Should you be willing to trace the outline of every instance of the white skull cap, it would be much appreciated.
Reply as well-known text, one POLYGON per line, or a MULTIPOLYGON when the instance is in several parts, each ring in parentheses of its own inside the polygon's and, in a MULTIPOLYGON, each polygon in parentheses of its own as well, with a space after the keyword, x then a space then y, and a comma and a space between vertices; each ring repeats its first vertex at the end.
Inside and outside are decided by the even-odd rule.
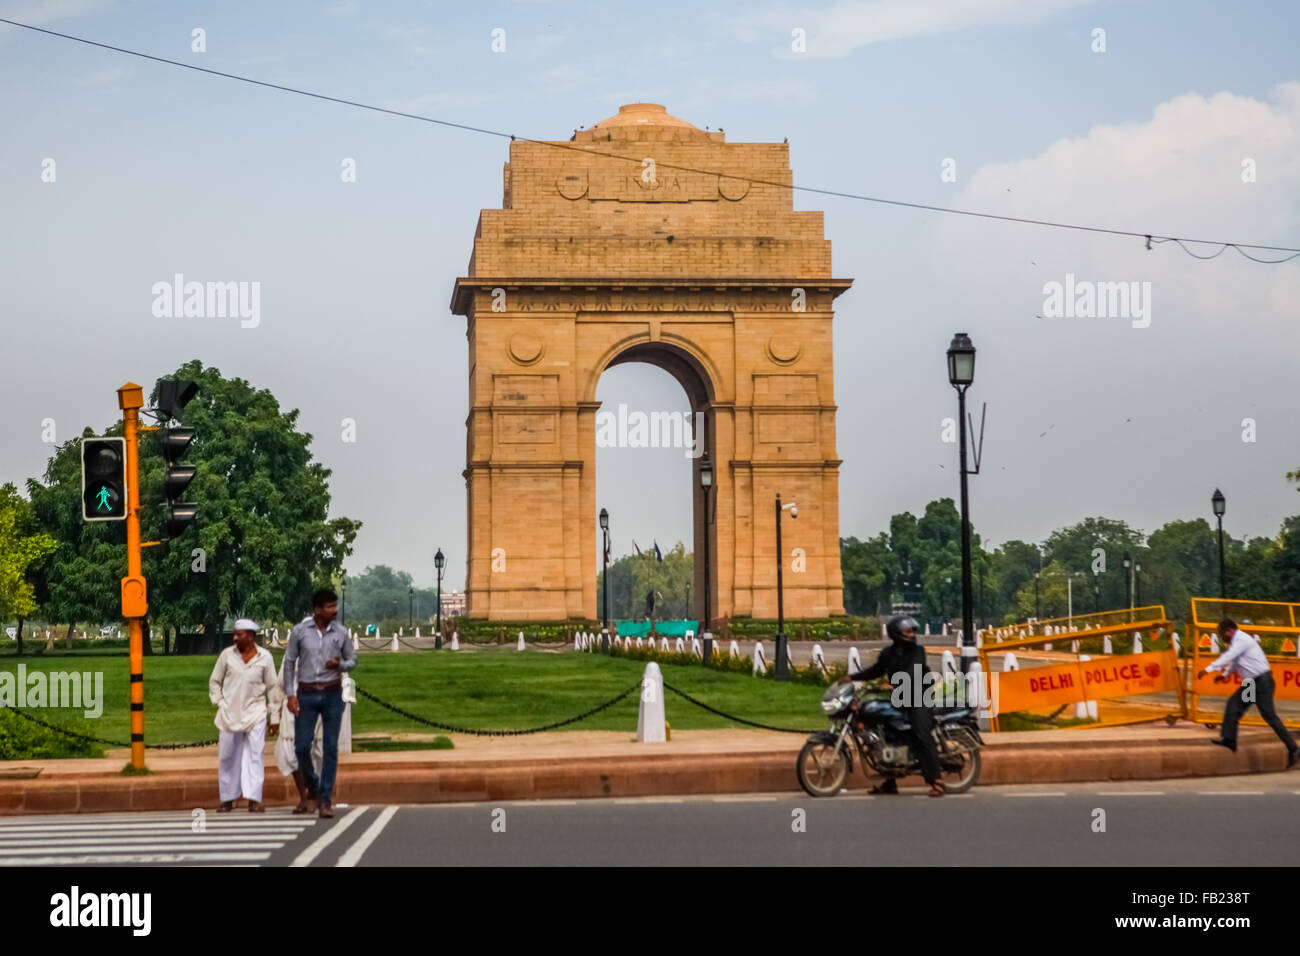
POLYGON ((259 629, 257 624, 253 620, 245 618, 237 619, 234 625, 234 631, 247 630, 256 633, 259 629))

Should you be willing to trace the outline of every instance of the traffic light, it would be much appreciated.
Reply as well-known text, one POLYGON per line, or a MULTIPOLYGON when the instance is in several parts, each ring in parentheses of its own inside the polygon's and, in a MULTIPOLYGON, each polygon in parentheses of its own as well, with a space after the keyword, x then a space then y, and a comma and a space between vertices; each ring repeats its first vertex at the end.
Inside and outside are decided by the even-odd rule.
MULTIPOLYGON (((195 466, 179 461, 194 439, 195 429, 182 427, 168 427, 161 430, 162 447, 166 463, 164 486, 167 508, 165 523, 166 533, 169 538, 178 537, 197 516, 197 503, 178 500, 196 474, 195 466)), ((199 386, 192 381, 176 379, 160 379, 157 383, 157 411, 161 421, 179 419, 184 407, 198 394, 199 386)))
POLYGON ((125 438, 95 438, 82 439, 82 489, 83 518, 87 521, 120 521, 125 519, 127 506, 125 438))
POLYGON ((165 496, 167 500, 166 531, 169 538, 179 536, 196 517, 197 503, 178 500, 197 472, 194 466, 179 461, 194 439, 195 433, 193 428, 165 428, 162 432, 163 451, 167 464, 164 479, 165 496))

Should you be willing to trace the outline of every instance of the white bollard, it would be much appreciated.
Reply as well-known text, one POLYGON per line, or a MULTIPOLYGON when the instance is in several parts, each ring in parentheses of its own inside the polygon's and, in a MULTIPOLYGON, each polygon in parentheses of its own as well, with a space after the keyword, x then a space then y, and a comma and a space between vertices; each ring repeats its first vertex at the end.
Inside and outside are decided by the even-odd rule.
POLYGON ((692 640, 695 636, 695 632, 691 629, 687 629, 685 632, 685 636, 687 640, 692 640))
POLYGON ((404 637, 404 627, 399 627, 398 637, 404 637))
POLYGON ((355 650, 359 649, 359 642, 355 634, 352 634, 351 637, 353 648, 355 650))
MULTIPOLYGON (((1098 719, 1098 706, 1096 700, 1089 700, 1076 703, 1075 712, 1075 717, 1079 719, 1089 718, 1094 720, 1098 719)), ((1090 655, 1080 655, 1079 660, 1081 662, 1091 660, 1090 655)))
POLYGON ((823 652, 821 645, 815 643, 812 650, 812 661, 819 669, 825 675, 827 668, 823 652))
POLYGON ((1018 671, 1020 666, 1014 652, 1008 651, 1004 656, 1002 671, 1018 671))
POLYGON ((950 649, 944 649, 941 660, 941 676, 946 681, 950 676, 954 676, 958 674, 955 657, 950 649))
POLYGON ((1103 653, 1108 655, 1113 654, 1113 649, 1112 640, 1110 635, 1105 635, 1103 639, 1103 653))
POLYGON ((419 638, 421 637, 420 631, 420 627, 416 625, 415 633, 414 637, 419 638))
POLYGON ((674 647, 676 653, 684 653, 684 647, 683 640, 680 636, 675 639, 675 649, 674 647))
POLYGON ((737 641, 733 639, 731 640, 728 653, 730 657, 739 657, 740 655, 739 647, 737 641))
POLYGON ((518 635, 517 648, 518 651, 522 651, 525 650, 525 642, 524 635, 521 630, 518 635))
POLYGON ((393 652, 397 652, 399 648, 398 636, 395 634, 392 636, 390 650, 393 652))
POLYGON ((1178 656, 1181 651, 1181 639, 1179 633, 1175 631, 1172 634, 1172 645, 1175 655, 1178 656))
POLYGON ((450 649, 454 651, 459 650, 458 632, 453 632, 452 636, 451 641, 450 649))
POLYGON ((1053 642, 1047 642, 1044 646, 1044 650, 1049 651, 1053 650, 1053 642))
POLYGON ((1076 639, 1071 641, 1071 653, 1077 654, 1079 649, 1079 641, 1076 639))
POLYGON ((854 645, 849 648, 847 664, 848 673, 852 674, 862 670, 862 666, 860 656, 858 650, 854 645))
POLYGON ((643 639, 641 636, 637 636, 636 639, 636 645, 635 645, 638 649, 643 647, 643 639))
POLYGON ((691 640, 691 653, 698 656, 703 656, 703 652, 702 645, 699 639, 698 639, 691 635, 690 642, 691 640))
POLYGON ((662 676, 657 662, 649 661, 646 666, 643 676, 637 726, 637 741, 644 743, 666 743, 666 718, 662 676))
POLYGON ((1219 638, 1217 633, 1211 636, 1211 652, 1216 655, 1222 653, 1219 638))
POLYGON ((791 646, 791 642, 787 640, 786 645, 787 667, 791 671, 796 667, 792 657, 791 646))
POLYGON ((765 653, 761 641, 756 641, 753 654, 753 666, 752 675, 755 675, 766 672, 765 653))
POLYGON ((648 642, 648 646, 650 650, 656 650, 656 644, 654 636, 648 636, 647 640, 648 642))
POLYGON ((1132 653, 1139 654, 1143 652, 1140 632, 1135 632, 1133 636, 1132 647, 1132 653))
MULTIPOLYGON (((881 639, 887 638, 887 626, 886 622, 881 621, 881 639)), ((927 629, 926 633, 929 633, 927 624, 927 629)))

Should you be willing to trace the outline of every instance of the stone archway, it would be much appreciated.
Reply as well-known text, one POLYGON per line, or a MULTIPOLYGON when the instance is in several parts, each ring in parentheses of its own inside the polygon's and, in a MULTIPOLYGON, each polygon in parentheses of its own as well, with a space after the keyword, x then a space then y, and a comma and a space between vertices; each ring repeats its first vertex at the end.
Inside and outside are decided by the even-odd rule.
MULTIPOLYGON (((503 208, 482 210, 467 277, 456 280, 451 311, 468 319, 470 404, 467 428, 468 558, 466 584, 469 616, 499 620, 596 619, 597 504, 595 498, 596 381, 610 365, 642 360, 665 368, 681 382, 695 411, 705 411, 707 447, 716 475, 709 537, 712 617, 776 617, 774 495, 799 502, 799 519, 784 526, 785 606, 789 618, 842 614, 831 324, 834 300, 852 281, 830 277, 830 242, 823 237, 822 212, 793 210, 790 183, 786 144, 726 143, 722 133, 702 131, 652 104, 634 104, 563 143, 512 142, 505 170, 503 208)), ((693 483, 697 550, 702 545, 705 516, 697 479, 693 483)), ((696 614, 702 613, 702 562, 697 561, 696 614)))

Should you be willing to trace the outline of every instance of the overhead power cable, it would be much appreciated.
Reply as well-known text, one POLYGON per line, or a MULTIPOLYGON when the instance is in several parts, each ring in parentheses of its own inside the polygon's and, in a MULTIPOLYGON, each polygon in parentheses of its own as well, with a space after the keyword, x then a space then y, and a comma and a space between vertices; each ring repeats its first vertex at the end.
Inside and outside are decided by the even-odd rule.
MULTIPOLYGON (((1230 247, 1251 261, 1266 264, 1279 264, 1300 257, 1300 248, 1179 237, 967 210, 815 187, 797 185, 667 163, 656 163, 657 168, 702 175, 717 176, 754 185, 769 186, 811 194, 975 218, 1144 239, 1148 250, 1155 243, 1175 242, 1186 254, 1202 260, 1215 259, 1230 247), (1221 247, 1215 252, 1204 256, 1188 248, 1188 244, 1221 247), (1291 253, 1281 258, 1263 258, 1250 254, 1246 250, 1291 253)), ((581 154, 641 165, 644 158, 597 152, 576 144, 534 139, 507 132, 382 107, 165 58, 0 17, 1 23, 122 54, 271 89, 370 111, 429 123, 449 128, 553 148, 570 150, 581 154)))

